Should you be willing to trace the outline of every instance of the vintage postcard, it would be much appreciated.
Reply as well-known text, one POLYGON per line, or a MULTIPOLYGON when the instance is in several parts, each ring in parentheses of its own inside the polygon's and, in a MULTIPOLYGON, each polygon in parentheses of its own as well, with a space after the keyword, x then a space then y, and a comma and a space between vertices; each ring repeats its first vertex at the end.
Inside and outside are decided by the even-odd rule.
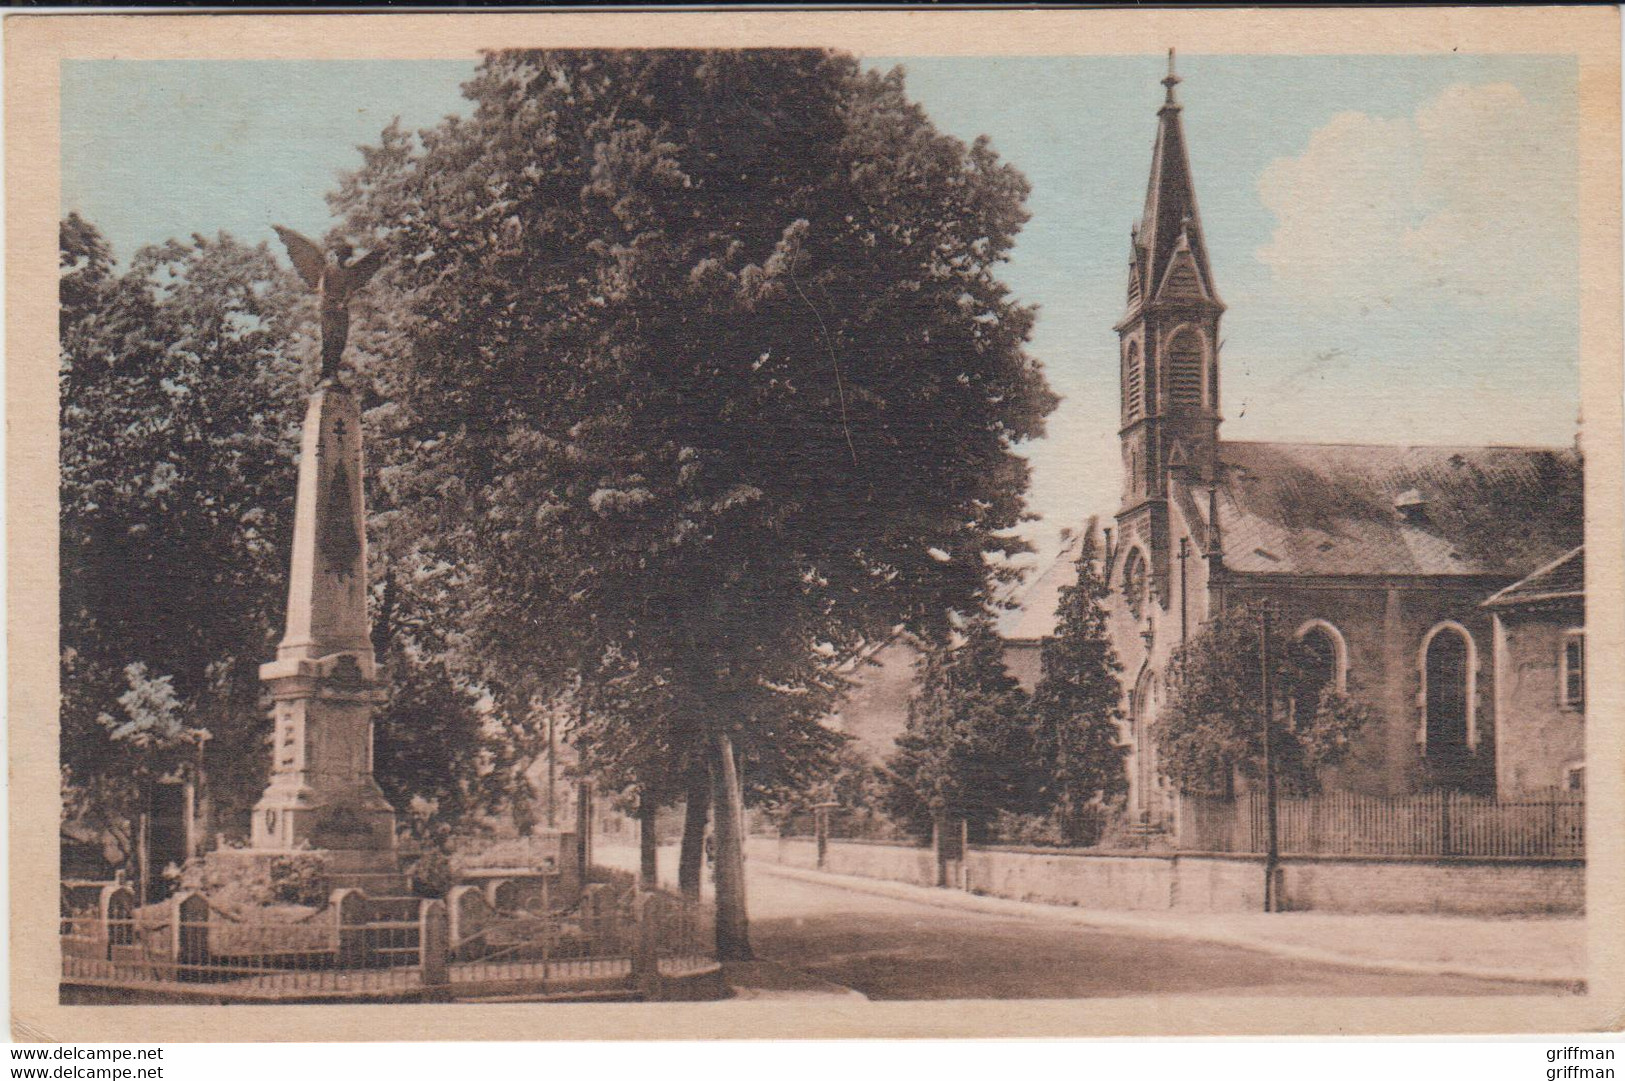
POLYGON ((1610 1031, 1624 1014, 1619 16, 1612 8, 1435 10, 571 13, 507 15, 17 16, 6 21, 12 1031, 23 1040, 334 1040, 1610 1031))

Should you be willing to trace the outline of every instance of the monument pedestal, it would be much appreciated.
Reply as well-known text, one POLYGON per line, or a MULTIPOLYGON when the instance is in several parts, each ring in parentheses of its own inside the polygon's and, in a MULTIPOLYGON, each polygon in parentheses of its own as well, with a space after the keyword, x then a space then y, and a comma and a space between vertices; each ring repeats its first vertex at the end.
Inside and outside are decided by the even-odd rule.
POLYGON ((394 853, 394 812, 372 775, 372 711, 388 697, 381 684, 360 670, 367 659, 343 652, 317 661, 297 660, 273 662, 262 667, 262 679, 270 685, 274 699, 274 767, 270 784, 256 806, 251 840, 255 849, 290 849, 307 848, 394 853))

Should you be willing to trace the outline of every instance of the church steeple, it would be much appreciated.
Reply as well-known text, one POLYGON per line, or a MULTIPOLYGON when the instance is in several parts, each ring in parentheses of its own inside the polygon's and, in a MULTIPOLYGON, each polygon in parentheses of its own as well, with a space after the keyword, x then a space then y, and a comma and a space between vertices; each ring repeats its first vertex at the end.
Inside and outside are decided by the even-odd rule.
POLYGON ((1219 321, 1225 307, 1217 295, 1195 193, 1177 88, 1181 84, 1170 49, 1155 139, 1143 215, 1132 227, 1126 313, 1115 328, 1120 337, 1121 393, 1120 437, 1125 471, 1118 531, 1124 543, 1135 537, 1146 549, 1154 582, 1164 578, 1168 564, 1167 504, 1174 485, 1209 486, 1216 477, 1219 416, 1219 321))
POLYGON ((1187 290, 1194 286, 1201 298, 1220 305, 1208 259, 1181 120, 1182 109, 1174 90, 1181 81, 1174 68, 1174 50, 1169 50, 1168 74, 1162 81, 1167 95, 1160 111, 1145 205, 1136 239, 1139 280, 1142 295, 1151 300, 1160 296, 1183 251, 1188 251, 1192 282, 1182 283, 1187 290))

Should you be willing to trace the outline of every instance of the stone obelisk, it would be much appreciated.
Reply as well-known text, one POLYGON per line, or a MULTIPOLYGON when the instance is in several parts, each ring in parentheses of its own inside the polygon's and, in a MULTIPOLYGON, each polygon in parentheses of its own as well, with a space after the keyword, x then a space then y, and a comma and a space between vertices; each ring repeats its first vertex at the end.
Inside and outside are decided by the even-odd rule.
POLYGON ((258 851, 314 848, 337 855, 333 871, 387 873, 396 869, 394 811, 373 777, 372 713, 388 697, 372 649, 367 603, 368 586, 361 415, 357 394, 343 384, 336 360, 342 353, 347 322, 336 328, 325 309, 343 306, 364 278, 342 258, 333 263, 308 241, 280 229, 301 274, 323 294, 323 376, 309 402, 302 435, 285 635, 273 660, 261 666, 260 677, 274 700, 274 748, 270 783, 253 811, 252 848, 258 851))

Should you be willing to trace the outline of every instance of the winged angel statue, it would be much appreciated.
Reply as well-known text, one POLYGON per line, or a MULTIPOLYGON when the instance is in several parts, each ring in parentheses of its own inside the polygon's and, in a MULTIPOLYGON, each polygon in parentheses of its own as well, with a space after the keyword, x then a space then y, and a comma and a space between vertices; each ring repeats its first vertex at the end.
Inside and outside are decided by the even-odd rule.
POLYGON ((331 255, 302 234, 279 225, 273 225, 299 275, 320 296, 321 344, 322 360, 320 380, 325 382, 337 376, 349 329, 349 301, 376 273, 383 261, 382 250, 374 250, 359 258, 353 258, 353 247, 342 241, 335 245, 331 255))

